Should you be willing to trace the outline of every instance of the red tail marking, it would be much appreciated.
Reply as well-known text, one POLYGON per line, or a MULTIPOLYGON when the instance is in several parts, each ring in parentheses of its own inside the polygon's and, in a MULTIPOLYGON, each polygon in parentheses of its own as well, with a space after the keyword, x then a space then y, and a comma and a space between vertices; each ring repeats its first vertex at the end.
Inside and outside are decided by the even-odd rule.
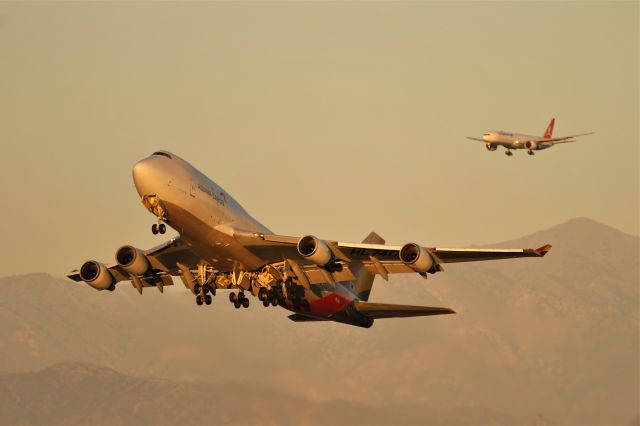
POLYGON ((552 246, 548 244, 536 249, 535 252, 542 256, 546 255, 546 253, 550 251, 552 247, 552 246))
POLYGON ((543 137, 546 139, 551 138, 553 131, 555 122, 555 118, 552 118, 545 132, 543 137))

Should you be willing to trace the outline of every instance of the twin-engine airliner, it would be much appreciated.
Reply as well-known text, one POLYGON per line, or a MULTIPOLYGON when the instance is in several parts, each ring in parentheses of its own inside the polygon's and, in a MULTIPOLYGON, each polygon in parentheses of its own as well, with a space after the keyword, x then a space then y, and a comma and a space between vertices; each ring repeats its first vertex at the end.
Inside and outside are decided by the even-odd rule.
POLYGON ((485 142, 486 149, 490 151, 495 151, 499 146, 503 146, 506 150, 505 154, 509 156, 513 155, 511 149, 527 149, 528 155, 534 155, 536 151, 547 149, 561 143, 576 142, 573 138, 593 134, 593 132, 552 138, 552 134, 556 118, 552 118, 543 136, 535 136, 516 133, 499 130, 491 130, 484 134, 482 138, 467 137, 467 139, 485 142))
POLYGON ((321 239, 311 235, 299 237, 276 235, 253 218, 223 189, 181 158, 167 151, 158 151, 134 165, 133 179, 143 205, 157 218, 151 229, 154 234, 165 234, 167 224, 180 235, 146 251, 127 244, 116 251, 114 263, 106 264, 91 259, 67 275, 72 280, 85 283, 98 290, 114 290, 120 281, 130 281, 141 295, 144 288, 155 287, 162 293, 164 286, 173 285, 172 276, 179 276, 185 287, 192 292, 198 305, 210 305, 218 290, 230 289, 229 300, 236 308, 249 307, 249 295, 256 297, 266 307, 279 305, 294 313, 288 317, 295 322, 332 321, 369 328, 375 319, 450 314, 456 313, 449 308, 400 305, 368 302, 369 296, 376 274, 387 280, 391 273, 417 273, 424 277, 442 271, 444 263, 464 262, 525 257, 544 257, 550 248, 549 244, 537 249, 468 249, 424 247, 412 242, 402 246, 386 245, 385 240, 372 231, 360 244, 321 239))

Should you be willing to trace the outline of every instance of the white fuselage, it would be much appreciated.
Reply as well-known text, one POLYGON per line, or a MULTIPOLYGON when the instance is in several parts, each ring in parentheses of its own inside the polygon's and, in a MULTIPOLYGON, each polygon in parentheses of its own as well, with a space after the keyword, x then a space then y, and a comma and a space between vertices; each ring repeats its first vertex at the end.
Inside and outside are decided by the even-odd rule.
POLYGON ((482 138, 486 143, 495 146, 499 145, 509 149, 530 149, 532 144, 534 144, 536 150, 544 149, 550 147, 543 143, 539 145, 537 142, 545 139, 539 136, 528 135, 508 132, 506 131, 499 131, 493 130, 484 134, 482 138))
POLYGON ((153 202, 161 204, 162 217, 158 216, 158 211, 145 204, 147 208, 179 233, 184 241, 203 259, 213 265, 226 270, 240 267, 250 270, 264 263, 235 241, 232 235, 234 228, 259 233, 270 233, 270 231, 247 213, 242 206, 222 188, 188 163, 176 155, 165 152, 157 152, 135 164, 133 170, 133 179, 137 190, 141 197, 152 197, 153 202))

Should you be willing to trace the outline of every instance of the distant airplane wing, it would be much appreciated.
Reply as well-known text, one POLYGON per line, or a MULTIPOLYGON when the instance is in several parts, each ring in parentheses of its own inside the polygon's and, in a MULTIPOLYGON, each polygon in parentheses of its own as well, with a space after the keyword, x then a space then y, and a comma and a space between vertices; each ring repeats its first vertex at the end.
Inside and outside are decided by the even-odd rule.
POLYGON ((425 316, 449 314, 456 314, 452 309, 440 307, 431 307, 375 303, 358 301, 354 304, 355 310, 366 316, 374 319, 406 317, 425 316))
POLYGON ((468 139, 482 142, 487 142, 483 139, 474 137, 465 137, 468 139))
MULTIPOLYGON (((172 285, 173 282, 170 276, 180 276, 180 271, 177 265, 179 263, 186 266, 191 269, 196 268, 200 258, 178 237, 143 252, 150 263, 150 269, 146 274, 137 276, 140 280, 141 286, 146 287, 172 285)), ((119 282, 132 280, 131 274, 124 269, 117 263, 114 262, 110 264, 105 265, 113 278, 114 284, 119 282)), ((83 282, 77 269, 65 275, 70 279, 77 282, 83 282)))
POLYGON ((581 136, 585 136, 594 134, 596 132, 591 132, 589 133, 577 134, 561 137, 556 138, 540 139, 535 142, 540 143, 546 143, 555 144, 559 143, 576 142, 573 138, 581 136))

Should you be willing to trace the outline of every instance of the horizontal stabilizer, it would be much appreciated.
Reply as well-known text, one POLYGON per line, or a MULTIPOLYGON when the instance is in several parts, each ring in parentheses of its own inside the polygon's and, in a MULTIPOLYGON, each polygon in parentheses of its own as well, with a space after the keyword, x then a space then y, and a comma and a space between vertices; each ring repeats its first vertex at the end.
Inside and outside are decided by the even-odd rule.
POLYGON ((301 314, 293 314, 287 317, 294 322, 309 322, 322 321, 326 321, 329 319, 318 318, 301 314))
POLYGON ((402 317, 424 316, 448 314, 452 314, 456 313, 452 309, 440 307, 431 307, 404 305, 373 303, 360 301, 355 303, 355 309, 360 313, 368 317, 375 319, 402 317))

